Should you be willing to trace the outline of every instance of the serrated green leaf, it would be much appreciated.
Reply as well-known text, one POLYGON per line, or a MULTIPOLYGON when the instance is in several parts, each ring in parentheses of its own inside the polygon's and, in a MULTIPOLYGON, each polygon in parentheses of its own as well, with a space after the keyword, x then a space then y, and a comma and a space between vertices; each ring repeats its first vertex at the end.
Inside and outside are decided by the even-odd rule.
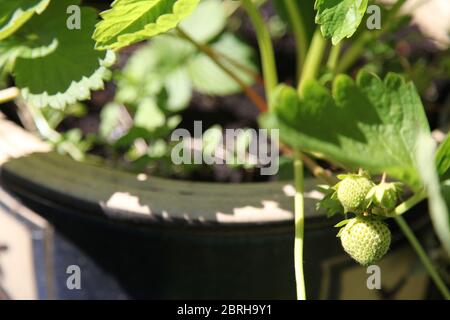
POLYGON ((363 18, 368 6, 368 0, 316 0, 315 6, 317 11, 316 19, 316 23, 320 24, 322 33, 325 38, 332 38, 332 43, 335 44, 339 43, 342 39, 351 37, 355 33, 363 18))
POLYGON ((35 41, 35 39, 25 39, 21 37, 12 36, 7 39, 0 41, 0 71, 4 71, 10 73, 12 72, 17 58, 19 57, 33 59, 46 56, 54 51, 58 46, 58 42, 55 38, 49 42, 45 44, 40 44, 35 41))
POLYGON ((418 147, 416 153, 417 161, 423 183, 425 185, 427 192, 429 204, 429 209, 432 222, 437 235, 446 251, 450 256, 450 217, 448 207, 450 203, 450 187, 448 179, 441 187, 434 160, 436 145, 428 133, 420 134, 418 138, 418 147))
POLYGON ((200 0, 115 0, 112 5, 111 9, 101 13, 102 21, 97 24, 93 37, 96 41, 96 49, 101 50, 111 49, 115 50, 166 32, 174 28, 195 9, 200 0))
POLYGON ((0 40, 7 38, 15 32, 30 19, 32 18, 34 14, 41 14, 47 7, 51 0, 0 0, 0 40))
POLYGON ((418 189, 421 185, 415 159, 416 138, 419 131, 430 132, 427 120, 421 101, 412 83, 406 83, 399 75, 389 74, 383 81, 374 75, 361 71, 356 83, 348 76, 338 76, 333 85, 333 95, 328 89, 313 81, 306 84, 302 100, 298 96, 296 90, 282 85, 273 95, 272 107, 275 115, 262 117, 262 125, 271 128, 280 128, 280 138, 292 146, 321 155, 331 161, 342 165, 351 170, 356 170, 361 167, 375 174, 386 172, 390 175, 409 184, 414 189, 418 189))
MULTIPOLYGON (((194 88, 201 93, 212 95, 227 95, 240 92, 242 88, 220 68, 205 54, 200 54, 192 59, 187 66, 189 74, 192 80, 194 88)), ((226 33, 215 43, 211 45, 214 50, 252 69, 257 70, 252 60, 253 52, 251 48, 239 40, 232 34, 226 33)), ((248 85, 253 84, 254 78, 246 72, 237 66, 223 59, 223 63, 248 85)))
POLYGON ((88 113, 86 105, 79 103, 69 105, 63 109, 55 109, 50 107, 42 108, 41 111, 48 123, 52 129, 56 129, 58 126, 65 118, 70 116, 79 118, 83 117, 88 113))
POLYGON ((81 12, 81 30, 68 30, 66 23, 67 15, 66 11, 68 6, 81 4, 79 0, 60 0, 52 2, 42 15, 36 15, 24 26, 18 31, 17 35, 32 35, 33 40, 31 45, 34 49, 38 47, 50 46, 56 41, 57 47, 43 56, 30 58, 19 57, 15 63, 14 72, 16 84, 21 90, 24 98, 38 107, 49 106, 60 109, 67 105, 90 97, 90 91, 103 88, 104 81, 110 74, 108 67, 114 63, 115 58, 113 53, 109 50, 106 54, 94 50, 94 43, 90 36, 97 19, 95 10, 82 7, 81 12))
POLYGON ((9 73, 13 72, 16 60, 20 57, 24 58, 33 59, 43 57, 55 51, 58 46, 58 41, 55 39, 48 44, 41 45, 34 43, 30 40, 20 39, 14 36, 12 36, 7 39, 0 42, 0 72, 5 72, 9 73))

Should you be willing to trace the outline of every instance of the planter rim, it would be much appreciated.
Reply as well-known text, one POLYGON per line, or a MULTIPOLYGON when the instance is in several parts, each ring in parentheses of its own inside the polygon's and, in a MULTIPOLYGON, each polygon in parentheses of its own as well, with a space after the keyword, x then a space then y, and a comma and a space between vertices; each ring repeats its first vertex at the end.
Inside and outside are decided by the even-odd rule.
MULTIPOLYGON (((24 197, 38 197, 40 202, 52 202, 60 206, 69 206, 82 212, 99 215, 109 219, 124 220, 151 224, 158 223, 203 226, 217 225, 224 226, 251 225, 255 226, 287 224, 292 225, 293 219, 293 186, 288 182, 247 183, 239 184, 194 182, 161 178, 122 171, 111 167, 89 162, 79 162, 51 151, 47 145, 18 126, 0 118, 0 178, 5 187, 24 197)), ((315 191, 305 192, 305 215, 310 219, 324 220, 324 216, 316 211, 315 204, 320 194, 315 191)), ((305 180, 305 190, 313 190, 317 182, 314 178, 305 180)))

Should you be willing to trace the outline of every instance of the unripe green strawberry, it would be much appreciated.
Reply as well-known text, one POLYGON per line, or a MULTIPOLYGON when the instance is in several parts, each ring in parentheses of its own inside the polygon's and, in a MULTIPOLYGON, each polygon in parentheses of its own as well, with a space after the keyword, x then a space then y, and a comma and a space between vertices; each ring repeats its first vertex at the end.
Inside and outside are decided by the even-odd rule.
POLYGON ((357 217, 349 220, 339 233, 339 234, 343 248, 351 257, 362 265, 366 266, 372 264, 382 258, 388 250, 391 242, 391 233, 386 224, 379 220, 367 217, 357 217))
POLYGON ((361 213, 366 210, 369 202, 366 198, 367 195, 374 185, 370 179, 363 175, 348 174, 336 185, 337 197, 346 212, 361 213))
POLYGON ((394 209, 397 204, 398 200, 399 193, 401 192, 401 183, 393 183, 381 182, 381 183, 373 187, 368 194, 367 197, 370 198, 374 205, 378 207, 383 211, 388 212, 394 209))

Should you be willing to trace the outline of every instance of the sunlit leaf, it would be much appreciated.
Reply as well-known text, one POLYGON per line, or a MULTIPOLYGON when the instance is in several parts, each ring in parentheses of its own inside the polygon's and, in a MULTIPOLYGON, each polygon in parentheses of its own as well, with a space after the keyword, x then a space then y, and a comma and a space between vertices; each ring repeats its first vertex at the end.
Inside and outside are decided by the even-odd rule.
POLYGON ((390 73, 384 81, 369 73, 363 72, 359 74, 356 84, 349 76, 339 75, 334 82, 332 95, 327 88, 314 81, 307 84, 301 100, 295 89, 283 85, 274 94, 272 105, 274 109, 273 116, 269 115, 262 119, 262 124, 268 127, 279 128, 281 137, 286 143, 303 150, 316 153, 351 170, 355 170, 361 167, 373 173, 386 172, 390 175, 406 182, 414 189, 421 187, 415 156, 418 132, 430 132, 426 116, 420 99, 413 84, 404 82, 400 76, 390 73))
POLYGON ((15 32, 24 24, 35 14, 41 14, 46 8, 50 2, 50 0, 0 0, 0 41, 6 38, 15 32))
POLYGON ((109 51, 105 53, 99 52, 94 49, 94 42, 91 37, 97 18, 97 13, 92 9, 82 7, 81 12, 81 29, 68 30, 66 23, 67 16, 66 11, 68 6, 81 4, 79 0, 60 0, 52 2, 42 15, 36 15, 14 35, 27 35, 33 39, 28 45, 35 50, 40 47, 51 46, 56 42, 58 47, 45 53, 48 54, 38 57, 30 57, 21 55, 15 62, 14 73, 16 84, 21 90, 24 98, 38 107, 50 106, 56 108, 62 108, 66 105, 74 103, 78 100, 89 99, 91 90, 103 89, 104 80, 110 75, 108 68, 114 61, 114 54, 109 51))
POLYGON ((342 39, 350 37, 355 33, 363 18, 368 6, 368 0, 316 0, 315 6, 317 10, 316 23, 320 24, 322 33, 324 37, 332 39, 333 44, 339 43, 342 39))
POLYGON ((115 0, 112 4, 111 9, 101 13, 102 21, 97 24, 93 37, 96 41, 96 48, 100 50, 111 49, 118 49, 150 38, 159 34, 164 33, 174 28, 195 9, 200 0, 115 0))

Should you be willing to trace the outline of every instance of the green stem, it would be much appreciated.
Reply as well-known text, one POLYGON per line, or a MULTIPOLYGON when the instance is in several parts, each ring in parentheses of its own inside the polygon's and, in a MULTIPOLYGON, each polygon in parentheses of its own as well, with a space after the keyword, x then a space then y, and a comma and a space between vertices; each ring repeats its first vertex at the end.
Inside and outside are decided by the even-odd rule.
POLYGON ((292 27, 292 30, 296 44, 297 74, 299 79, 303 68, 304 62, 306 55, 308 47, 308 41, 304 22, 303 17, 300 13, 298 6, 295 0, 284 0, 288 13, 290 22, 292 27))
POLYGON ((240 69, 247 74, 255 79, 259 84, 264 85, 264 81, 259 73, 252 68, 240 62, 235 59, 228 56, 228 55, 221 52, 215 51, 211 48, 211 50, 215 52, 219 58, 224 59, 222 60, 226 61, 235 67, 240 69))
POLYGON ((425 191, 421 191, 417 193, 416 193, 411 197, 397 206, 393 212, 393 216, 399 216, 406 212, 417 204, 425 199, 426 199, 426 195, 425 191))
POLYGON ((373 34, 367 31, 358 38, 356 40, 349 48, 345 53, 339 62, 336 69, 336 73, 342 73, 349 69, 362 54, 366 47, 366 45, 374 36, 373 34))
POLYGON ((425 251, 409 226, 402 216, 397 216, 394 218, 401 229, 409 241, 411 245, 416 252, 435 284, 443 296, 446 300, 450 300, 450 292, 431 261, 428 257, 425 251))
POLYGON ((308 81, 316 78, 318 74, 324 53, 326 48, 327 42, 323 37, 319 28, 318 27, 314 34, 305 62, 301 80, 299 81, 298 90, 299 94, 302 95, 304 86, 308 81))
POLYGON ((269 32, 259 11, 255 4, 250 0, 242 0, 241 2, 249 17, 255 30, 262 61, 263 76, 265 83, 265 88, 267 100, 270 101, 270 97, 271 93, 278 83, 278 78, 272 41, 269 32))
POLYGON ((2 104, 11 101, 15 99, 19 96, 20 92, 18 88, 14 87, 13 87, 2 90, 0 90, 0 104, 2 104))
POLYGON ((297 300, 306 300, 306 293, 304 276, 303 263, 304 226, 304 199, 303 195, 304 191, 304 171, 301 153, 297 150, 295 151, 294 170, 294 177, 296 193, 295 194, 295 230, 294 253, 294 261, 297 295, 297 300))
POLYGON ((342 42, 339 43, 339 44, 332 46, 327 64, 327 66, 331 71, 333 74, 334 76, 336 73, 336 69, 338 62, 342 46, 342 42))
POLYGON ((42 113, 39 108, 35 107, 33 104, 29 103, 27 105, 27 109, 28 109, 37 129, 40 135, 47 140, 48 140, 53 143, 57 143, 60 139, 61 135, 58 132, 51 128, 49 124, 42 113))
MULTIPOLYGON (((304 198, 303 194, 304 190, 304 171, 302 159, 302 153, 298 150, 294 150, 294 178, 296 191, 294 200, 295 202, 295 231, 294 254, 294 261, 297 295, 298 300, 306 300, 306 293, 304 277, 303 260, 304 230, 304 198)), ((317 76, 327 43, 321 34, 320 29, 317 29, 314 35, 305 61, 304 68, 298 87, 299 94, 302 95, 304 83, 309 80, 315 79, 317 76)))
MULTIPOLYGON (((39 108, 35 107, 33 104, 29 103, 27 107, 33 120, 38 131, 41 136, 42 137, 47 140, 56 145, 62 139, 62 135, 51 127, 39 108)), ((85 156, 82 152, 71 143, 67 143, 65 147, 65 151, 73 158, 78 161, 84 160, 85 156)))

